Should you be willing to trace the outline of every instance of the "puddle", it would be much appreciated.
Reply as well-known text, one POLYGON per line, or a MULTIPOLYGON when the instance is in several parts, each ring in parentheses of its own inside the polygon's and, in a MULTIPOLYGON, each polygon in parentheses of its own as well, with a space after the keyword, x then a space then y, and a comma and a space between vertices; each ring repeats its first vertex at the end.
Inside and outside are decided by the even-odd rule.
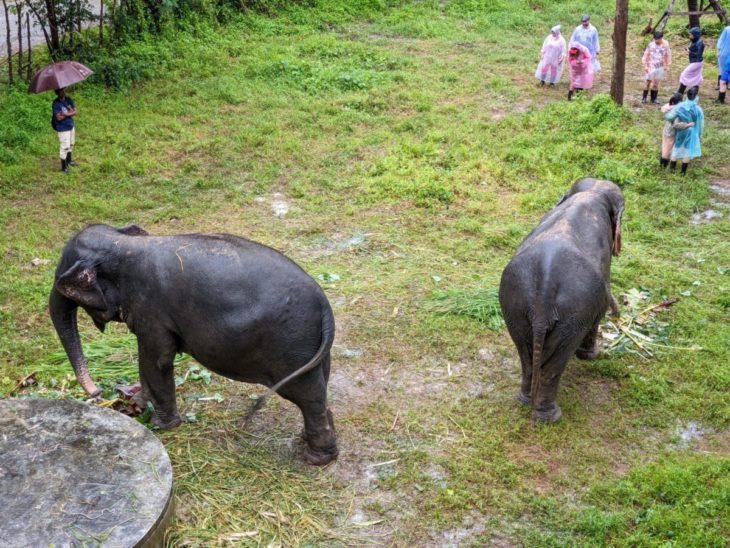
POLYGON ((286 201, 282 199, 282 193, 275 193, 271 202, 271 207, 273 212, 275 216, 280 218, 285 216, 289 211, 289 205, 286 201))
POLYGON ((695 421, 689 421, 686 423, 678 423, 675 430, 675 435, 678 440, 672 444, 675 446, 681 448, 686 448, 691 446, 698 442, 702 441, 707 435, 712 433, 712 429, 704 426, 700 423, 695 421))
POLYGON ((692 224, 698 225, 711 222, 724 216, 723 213, 717 211, 713 209, 709 209, 701 213, 694 213, 691 220, 692 224))

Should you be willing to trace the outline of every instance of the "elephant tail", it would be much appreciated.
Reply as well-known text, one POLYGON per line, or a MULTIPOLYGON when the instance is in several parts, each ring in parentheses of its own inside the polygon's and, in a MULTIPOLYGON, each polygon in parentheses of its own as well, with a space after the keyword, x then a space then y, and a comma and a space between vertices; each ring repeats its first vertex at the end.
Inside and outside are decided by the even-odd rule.
POLYGON ((543 352, 546 335, 546 330, 544 326, 544 322, 536 321, 533 324, 532 362, 532 366, 531 389, 530 394, 532 414, 534 418, 536 410, 536 402, 540 384, 540 376, 543 359, 543 352))
POLYGON ((272 386, 262 395, 257 398, 256 402, 245 417, 244 424, 247 424, 256 412, 263 407, 269 397, 275 393, 283 386, 292 380, 310 371, 318 366, 329 351, 334 341, 335 331, 335 325, 333 312, 326 299, 323 295, 323 308, 321 322, 321 332, 322 334, 320 346, 314 356, 304 365, 272 386))

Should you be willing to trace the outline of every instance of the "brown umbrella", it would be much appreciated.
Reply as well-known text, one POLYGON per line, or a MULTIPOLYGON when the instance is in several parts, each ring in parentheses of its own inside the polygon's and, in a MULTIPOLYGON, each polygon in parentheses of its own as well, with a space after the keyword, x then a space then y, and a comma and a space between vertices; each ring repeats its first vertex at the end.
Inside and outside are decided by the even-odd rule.
POLYGON ((86 79, 94 72, 79 62, 72 61, 61 61, 49 65, 39 70, 32 78, 29 88, 30 92, 36 93, 63 88, 86 79))

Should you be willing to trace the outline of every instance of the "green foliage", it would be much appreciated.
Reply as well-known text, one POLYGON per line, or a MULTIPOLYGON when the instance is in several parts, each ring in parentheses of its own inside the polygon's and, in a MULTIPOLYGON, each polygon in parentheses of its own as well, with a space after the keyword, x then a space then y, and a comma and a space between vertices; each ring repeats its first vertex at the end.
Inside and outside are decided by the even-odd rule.
POLYGON ((47 133, 50 127, 51 115, 51 99, 49 95, 29 95, 26 90, 16 87, 3 94, 3 107, 0 111, 0 128, 0 165, 14 164, 20 161, 20 157, 25 153, 36 151, 39 136, 47 133))
POLYGON ((426 310, 442 314, 451 314, 469 317, 474 319, 491 329, 496 331, 501 329, 504 325, 498 295, 498 290, 494 288, 479 288, 472 289, 462 289, 458 288, 434 291, 424 305, 426 310))

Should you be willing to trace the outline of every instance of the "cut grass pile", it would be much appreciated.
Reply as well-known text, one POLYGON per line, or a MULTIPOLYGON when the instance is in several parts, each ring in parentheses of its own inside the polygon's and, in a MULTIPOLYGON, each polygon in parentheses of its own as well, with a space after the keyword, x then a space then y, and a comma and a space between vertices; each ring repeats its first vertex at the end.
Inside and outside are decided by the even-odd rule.
MULTIPOLYGON (((707 182, 727 170, 730 111, 702 100, 707 120, 702 159, 692 163, 687 178, 656 169, 662 121, 657 110, 639 105, 641 74, 628 78, 627 108, 618 108, 604 95, 609 77, 601 72, 594 95, 568 104, 565 83, 553 90, 534 88, 532 74, 543 37, 559 21, 567 33, 583 7, 571 1, 327 2, 292 7, 271 18, 250 13, 223 27, 206 26, 136 47, 158 63, 145 82, 118 94, 87 83, 71 91, 79 109, 76 159, 82 165, 68 176, 58 173, 56 139, 48 124, 50 97, 4 91, 0 120, 0 250, 0 394, 7 395, 23 377, 37 370, 37 383, 16 393, 81 397, 47 315, 47 297, 63 242, 88 222, 137 223, 152 233, 231 232, 272 245, 297 261, 321 283, 333 305, 338 327, 329 392, 342 449, 339 461, 323 470, 305 467, 298 458, 299 410, 273 398, 245 431, 240 422, 260 388, 205 375, 191 363, 177 364, 179 409, 188 422, 175 431, 158 433, 170 452, 176 476, 178 516, 168 543, 174 546, 391 544, 658 545, 706 546, 728 544, 727 485, 730 368, 728 301, 730 257, 727 216, 712 223, 691 224, 691 216, 711 206, 707 182), (626 195, 623 254, 613 262, 612 289, 617 296, 637 288, 680 301, 660 315, 666 348, 649 360, 630 352, 568 364, 559 395, 564 421, 551 426, 533 425, 513 396, 519 384, 519 363, 509 336, 501 327, 493 286, 521 240, 579 176, 612 178, 626 195), (703 351, 679 350, 691 342, 703 351)), ((79 324, 92 376, 107 387, 136 380, 135 339, 119 326, 101 335, 82 312, 79 324)), ((637 69, 644 43, 637 33, 658 10, 654 2, 632 2, 629 71, 637 69)), ((607 58, 613 2, 599 1, 591 6, 607 58)), ((684 46, 683 27, 676 21, 667 33, 677 53, 684 46)), ((709 62, 704 75, 709 83, 716 76, 709 62)))

